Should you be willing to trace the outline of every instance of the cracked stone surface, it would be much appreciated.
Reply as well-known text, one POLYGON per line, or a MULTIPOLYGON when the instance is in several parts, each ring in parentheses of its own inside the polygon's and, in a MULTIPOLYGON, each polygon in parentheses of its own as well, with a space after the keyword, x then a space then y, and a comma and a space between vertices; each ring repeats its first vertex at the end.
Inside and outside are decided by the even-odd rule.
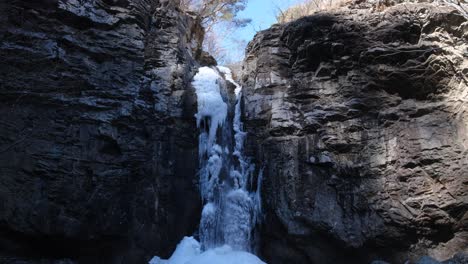
POLYGON ((196 175, 197 167, 197 134, 185 132, 196 130, 194 115, 196 108, 195 97, 189 83, 198 66, 195 60, 203 33, 202 28, 189 16, 176 9, 177 2, 164 0, 69 0, 50 0, 28 1, 5 0, 0 3, 0 242, 0 263, 145 263, 154 255, 168 256, 182 237, 193 232, 198 224, 200 206, 196 175))
POLYGON ((415 3, 397 4, 378 10, 361 7, 362 1, 347 7, 317 14, 260 32, 249 45, 241 79, 244 86, 244 115, 249 151, 264 168, 263 197, 266 219, 262 229, 261 253, 269 263, 368 263, 377 259, 394 263, 417 260, 420 256, 427 255, 439 261, 448 259, 458 252, 467 252, 468 241, 468 23, 466 18, 452 6, 433 3, 415 3))

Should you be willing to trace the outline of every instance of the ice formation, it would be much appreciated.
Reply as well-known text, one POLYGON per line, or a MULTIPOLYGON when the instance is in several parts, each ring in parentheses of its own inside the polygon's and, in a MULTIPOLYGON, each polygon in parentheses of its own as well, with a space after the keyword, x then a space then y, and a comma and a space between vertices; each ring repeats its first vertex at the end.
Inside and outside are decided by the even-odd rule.
POLYGON ((208 67, 201 67, 192 83, 196 91, 198 103, 197 122, 200 132, 199 138, 200 192, 204 204, 199 227, 199 242, 191 237, 187 237, 182 240, 169 260, 163 260, 155 256, 150 264, 228 264, 235 263, 252 264, 263 263, 259 258, 252 254, 254 229, 260 218, 261 205, 260 192, 262 173, 255 180, 254 173, 255 169, 250 160, 243 155, 243 148, 246 134, 243 130, 243 124, 241 120, 241 107, 242 87, 234 81, 231 70, 225 67, 212 68, 208 67), (223 99, 222 88, 226 84, 220 73, 235 86, 236 103, 234 107, 234 116, 230 118, 228 112, 227 94, 223 99))
MULTIPOLYGON (((193 85, 195 87, 198 101, 198 111, 196 115, 197 120, 197 124, 200 128, 201 125, 208 127, 208 132, 207 145, 204 141, 203 144, 208 146, 202 149, 205 151, 209 150, 213 143, 216 135, 216 130, 223 125, 227 117, 227 104, 224 102, 220 92, 220 83, 222 80, 216 71, 208 67, 202 67, 194 78, 193 85), (201 124, 204 120, 205 124, 201 124)), ((202 132, 206 134, 206 131, 202 132)))

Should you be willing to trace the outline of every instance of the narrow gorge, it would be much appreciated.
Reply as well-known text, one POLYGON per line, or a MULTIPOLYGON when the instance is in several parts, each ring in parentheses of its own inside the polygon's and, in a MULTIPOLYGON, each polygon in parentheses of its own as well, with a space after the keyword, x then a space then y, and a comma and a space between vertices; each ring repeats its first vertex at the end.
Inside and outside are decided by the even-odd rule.
POLYGON ((182 10, 178 0, 1 0, 0 11, 0 264, 146 264, 297 264, 468 264, 468 17, 466 1, 355 0, 259 31, 248 45, 240 68, 223 67, 202 48, 206 32, 196 13, 182 10))

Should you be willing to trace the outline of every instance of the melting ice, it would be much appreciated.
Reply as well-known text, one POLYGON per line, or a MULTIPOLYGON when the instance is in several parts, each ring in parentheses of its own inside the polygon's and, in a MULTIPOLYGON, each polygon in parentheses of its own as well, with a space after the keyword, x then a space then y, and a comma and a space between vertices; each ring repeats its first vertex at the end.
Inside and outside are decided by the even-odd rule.
POLYGON ((260 193, 261 173, 254 182, 254 168, 249 159, 243 155, 243 147, 246 134, 243 130, 243 125, 241 119, 241 105, 242 87, 235 82, 230 69, 223 67, 214 68, 201 67, 195 77, 192 83, 196 91, 198 103, 198 111, 196 116, 199 133, 200 192, 204 204, 199 227, 199 242, 192 237, 185 237, 179 244, 170 259, 164 260, 156 257, 151 260, 150 264, 232 264, 236 263, 251 264, 264 264, 259 258, 252 254, 253 248, 253 237, 254 228, 258 222, 261 208, 260 193), (226 84, 220 73, 224 74, 225 78, 235 86, 236 103, 234 107, 234 116, 229 118, 228 101, 228 95, 222 96, 222 89, 226 84))

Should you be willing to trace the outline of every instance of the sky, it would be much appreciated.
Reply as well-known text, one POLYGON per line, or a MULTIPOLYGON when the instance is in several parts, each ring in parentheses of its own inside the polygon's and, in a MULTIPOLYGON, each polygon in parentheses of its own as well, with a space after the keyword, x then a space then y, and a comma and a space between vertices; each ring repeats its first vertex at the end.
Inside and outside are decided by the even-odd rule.
POLYGON ((233 61, 239 61, 243 59, 243 51, 245 46, 242 42, 246 43, 252 40, 254 36, 257 32, 268 28, 276 22, 276 16, 279 7, 283 10, 290 6, 302 1, 304 0, 249 0, 246 9, 238 13, 238 18, 248 18, 252 19, 252 23, 244 28, 237 29, 235 32, 228 32, 230 36, 225 38, 224 45, 225 49, 230 50, 228 60, 233 61))
POLYGON ((248 18, 252 19, 252 24, 242 29, 239 29, 237 34, 242 38, 246 39, 249 41, 252 39, 257 31, 263 30, 268 28, 276 22, 276 16, 279 7, 283 10, 292 5, 300 1, 298 0, 249 0, 247 7, 244 11, 240 12, 238 16, 244 18, 248 18))

